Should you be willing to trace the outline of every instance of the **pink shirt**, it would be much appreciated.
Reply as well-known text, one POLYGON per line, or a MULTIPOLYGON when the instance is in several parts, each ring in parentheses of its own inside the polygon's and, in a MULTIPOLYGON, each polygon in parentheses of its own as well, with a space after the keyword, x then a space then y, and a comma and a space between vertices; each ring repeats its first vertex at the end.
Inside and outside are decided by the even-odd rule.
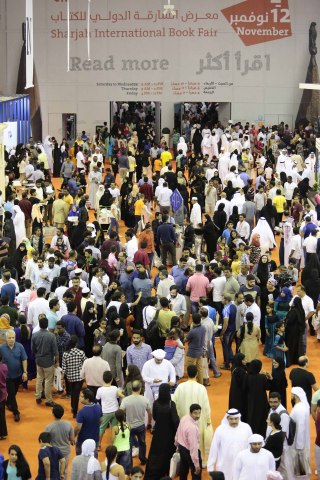
POLYGON ((191 458, 195 468, 199 467, 199 455, 198 451, 200 447, 200 433, 198 425, 189 414, 182 417, 179 424, 176 434, 175 439, 175 444, 180 445, 186 448, 190 453, 191 458))
POLYGON ((186 287, 191 290, 190 291, 190 300, 196 302, 198 302, 200 297, 206 297, 207 295, 207 289, 209 286, 209 282, 208 278, 203 275, 203 274, 199 272, 195 272, 191 277, 189 277, 186 287))

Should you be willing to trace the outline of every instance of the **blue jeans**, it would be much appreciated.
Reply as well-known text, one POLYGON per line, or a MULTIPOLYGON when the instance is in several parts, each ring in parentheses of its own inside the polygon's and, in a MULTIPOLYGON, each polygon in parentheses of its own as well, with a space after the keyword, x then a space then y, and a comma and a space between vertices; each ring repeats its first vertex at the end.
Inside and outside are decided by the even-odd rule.
POLYGON ((193 313, 197 313, 199 308, 199 306, 198 302, 192 301, 190 301, 191 305, 192 314, 193 313))
POLYGON ((131 450, 126 450, 128 451, 121 451, 117 453, 117 463, 119 463, 124 469, 126 474, 128 475, 131 473, 132 463, 131 450))
POLYGON ((154 252, 150 252, 152 253, 148 253, 149 260, 150 264, 150 271, 152 267, 153 258, 154 256, 154 252))
POLYGON ((109 234, 111 231, 113 229, 111 228, 115 226, 116 227, 116 231, 118 234, 118 224, 117 220, 113 217, 111 217, 110 219, 109 234))
MULTIPOLYGON (((212 369, 213 369, 214 375, 218 375, 220 373, 216 363, 216 360, 214 354, 213 345, 213 341, 211 345, 210 342, 208 342, 207 347, 207 351, 208 357, 210 361, 212 369)), ((213 338, 215 338, 214 336, 213 338)))
POLYGON ((234 330, 230 332, 226 332, 222 337, 222 345, 224 361, 225 366, 229 367, 230 363, 234 356, 233 353, 231 346, 235 334, 234 330))
POLYGON ((146 430, 145 425, 142 425, 138 427, 131 428, 130 433, 130 443, 131 453, 134 441, 134 437, 136 437, 138 441, 139 449, 139 460, 144 463, 147 461, 146 454, 146 430))

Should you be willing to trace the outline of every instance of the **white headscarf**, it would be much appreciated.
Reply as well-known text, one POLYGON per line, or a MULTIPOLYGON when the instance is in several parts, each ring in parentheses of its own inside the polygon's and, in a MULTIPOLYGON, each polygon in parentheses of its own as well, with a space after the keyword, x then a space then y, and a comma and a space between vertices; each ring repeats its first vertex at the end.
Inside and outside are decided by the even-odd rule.
POLYGON ((90 458, 88 462, 87 469, 87 474, 89 474, 93 475, 95 471, 101 471, 101 467, 99 461, 94 457, 94 453, 96 448, 96 442, 92 439, 88 439, 83 442, 82 447, 82 455, 90 458))
POLYGON ((241 414, 237 409, 233 408, 230 408, 226 413, 221 422, 221 425, 229 425, 228 418, 228 417, 239 418, 240 422, 241 420, 241 414))
POLYGON ((254 434, 249 437, 248 442, 249 444, 256 443, 262 443, 262 447, 265 444, 263 436, 262 436, 258 434, 254 434))
POLYGON ((291 392, 292 394, 297 396, 303 404, 304 403, 309 409, 309 404, 307 399, 305 391, 300 387, 293 387, 291 390, 291 392))
POLYGON ((274 235, 270 226, 264 217, 260 217, 255 228, 252 231, 250 239, 250 243, 251 245, 251 240, 253 236, 256 232, 260 234, 260 245, 263 250, 264 245, 268 250, 273 247, 276 246, 274 235))

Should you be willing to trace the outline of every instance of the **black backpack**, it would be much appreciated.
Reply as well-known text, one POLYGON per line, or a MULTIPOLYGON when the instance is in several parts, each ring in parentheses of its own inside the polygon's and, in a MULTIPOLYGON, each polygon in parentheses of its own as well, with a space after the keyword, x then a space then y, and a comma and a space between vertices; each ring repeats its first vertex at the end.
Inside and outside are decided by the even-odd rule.
POLYGON ((286 414, 289 416, 289 429, 287 437, 286 435, 288 445, 290 446, 293 445, 295 437, 296 431, 296 422, 292 419, 287 411, 288 410, 283 410, 280 412, 280 416, 285 413, 286 414))
POLYGON ((159 327, 158 323, 159 309, 157 309, 154 317, 147 327, 146 334, 146 339, 149 344, 153 344, 158 342, 160 337, 159 327))

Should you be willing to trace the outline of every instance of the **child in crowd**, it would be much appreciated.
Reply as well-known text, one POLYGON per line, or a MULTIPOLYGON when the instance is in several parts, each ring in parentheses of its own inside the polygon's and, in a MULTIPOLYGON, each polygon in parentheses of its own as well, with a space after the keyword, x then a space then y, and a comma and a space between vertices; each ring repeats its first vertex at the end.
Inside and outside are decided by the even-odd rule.
POLYGON ((298 269, 296 267, 296 260, 292 258, 290 260, 289 258, 288 272, 291 276, 293 281, 292 284, 292 285, 296 285, 299 275, 298 269))
POLYGON ((265 325, 266 333, 265 344, 263 354, 268 357, 273 358, 273 351, 274 343, 275 339, 276 327, 279 323, 279 319, 275 313, 272 305, 268 304, 266 307, 265 325))
POLYGON ((285 324, 282 322, 280 322, 276 324, 276 334, 274 339, 273 352, 273 358, 277 359, 278 358, 282 359, 285 365, 286 365, 286 356, 285 352, 289 350, 285 343, 284 336, 285 328, 285 324))
POLYGON ((112 441, 113 445, 117 448, 117 461, 124 469, 126 474, 129 475, 131 472, 131 467, 132 461, 130 445, 130 429, 128 425, 125 421, 125 414, 124 410, 118 409, 115 413, 115 417, 117 421, 117 425, 113 426, 111 431, 112 441))
POLYGON ((164 350, 166 354, 165 359, 170 360, 172 359, 175 353, 177 347, 178 348, 184 349, 184 347, 180 339, 179 338, 179 334, 177 330, 178 329, 172 329, 167 333, 167 337, 165 341, 165 343, 164 350))
POLYGON ((241 258, 241 265, 250 265, 250 250, 251 252, 250 246, 244 246, 243 248, 243 252, 241 258))
POLYGON ((231 264, 232 274, 235 275, 239 275, 241 270, 241 261, 239 260, 239 256, 240 255, 236 254, 233 256, 233 260, 231 264))
POLYGON ((103 318, 100 322, 99 326, 98 328, 94 330, 93 335, 94 333, 94 344, 96 345, 100 345, 102 348, 107 342, 107 321, 104 319, 103 318))
POLYGON ((99 442, 99 446, 98 450, 101 450, 101 442, 105 431, 108 426, 112 427, 117 425, 117 420, 115 414, 119 407, 118 398, 124 398, 122 391, 116 386, 112 386, 113 378, 111 371, 105 371, 103 374, 103 379, 104 385, 97 390, 96 396, 96 400, 101 400, 101 404, 102 410, 103 415, 100 423, 99 442))
POLYGON ((68 272, 69 273, 77 268, 77 254, 76 250, 70 250, 69 255, 69 257, 66 263, 66 267, 68 272))

